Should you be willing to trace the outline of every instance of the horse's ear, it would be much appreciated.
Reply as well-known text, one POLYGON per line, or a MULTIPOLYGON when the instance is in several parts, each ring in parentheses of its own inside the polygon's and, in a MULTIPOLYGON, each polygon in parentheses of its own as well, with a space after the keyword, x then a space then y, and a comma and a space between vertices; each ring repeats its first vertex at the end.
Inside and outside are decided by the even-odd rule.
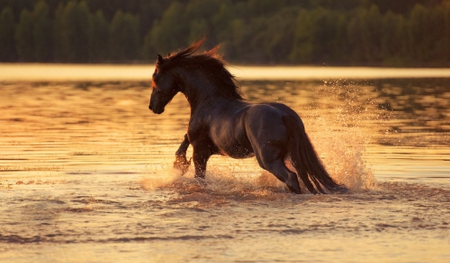
POLYGON ((161 65, 164 63, 164 60, 161 55, 157 54, 157 62, 160 66, 161 65))

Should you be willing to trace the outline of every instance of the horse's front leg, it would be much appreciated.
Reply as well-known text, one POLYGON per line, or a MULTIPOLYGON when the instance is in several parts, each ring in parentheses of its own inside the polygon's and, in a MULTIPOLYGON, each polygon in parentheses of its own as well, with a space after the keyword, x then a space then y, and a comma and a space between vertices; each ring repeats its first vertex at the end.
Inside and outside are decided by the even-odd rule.
POLYGON ((182 175, 186 173, 191 163, 191 159, 187 160, 186 155, 187 150, 190 144, 187 134, 185 134, 183 142, 180 145, 178 149, 175 154, 174 168, 179 169, 182 173, 182 175))
POLYGON ((198 178, 205 178, 207 162, 213 153, 212 148, 209 144, 205 144, 202 143, 194 145, 194 150, 193 155, 195 170, 195 177, 198 178))

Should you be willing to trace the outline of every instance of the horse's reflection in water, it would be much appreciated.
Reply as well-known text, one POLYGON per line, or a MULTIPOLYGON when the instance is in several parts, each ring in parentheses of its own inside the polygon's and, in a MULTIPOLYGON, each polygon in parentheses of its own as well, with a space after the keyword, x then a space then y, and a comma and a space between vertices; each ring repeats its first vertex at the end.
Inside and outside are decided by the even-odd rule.
POLYGON ((315 151, 306 133, 300 117, 290 108, 283 104, 277 103, 248 103, 240 94, 234 78, 224 66, 224 61, 216 55, 217 47, 200 55, 192 55, 204 43, 204 39, 186 48, 165 58, 158 55, 156 66, 152 81, 152 91, 149 108, 156 114, 163 113, 165 107, 178 92, 182 92, 189 102, 191 109, 191 115, 187 134, 176 154, 175 166, 185 172, 191 162, 186 160, 186 151, 189 145, 193 145, 193 157, 196 177, 204 178, 208 159, 214 154, 228 155, 233 158, 243 158, 255 156, 260 166, 273 174, 280 180, 286 184, 291 191, 298 194, 302 192, 299 183, 297 174, 310 193, 341 192, 346 191, 347 187, 337 184, 328 174, 315 151), (297 173, 293 172, 286 167, 285 162, 289 158, 297 173))

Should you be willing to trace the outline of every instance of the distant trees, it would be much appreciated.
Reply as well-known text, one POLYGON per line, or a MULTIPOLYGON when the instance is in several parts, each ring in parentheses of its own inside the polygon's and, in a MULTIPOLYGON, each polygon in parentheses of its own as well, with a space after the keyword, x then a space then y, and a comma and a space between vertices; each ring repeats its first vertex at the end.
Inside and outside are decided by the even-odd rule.
POLYGON ((104 0, 46 0, 20 1, 0 0, 0 61, 9 62, 17 61, 28 62, 63 62, 80 63, 153 61, 156 53, 166 54, 205 36, 209 47, 221 43, 228 60, 237 63, 262 63, 356 65, 423 66, 450 66, 450 0, 344 0, 340 1, 318 0, 277 0, 181 0, 175 1, 141 0, 116 1, 104 0))
POLYGON ((146 42, 144 46, 147 49, 146 54, 153 53, 153 58, 156 52, 164 54, 171 51, 175 50, 180 47, 180 43, 185 46, 188 41, 189 31, 189 23, 185 19, 185 6, 178 2, 173 2, 163 13, 161 19, 155 21, 151 29, 146 36, 146 42))
POLYGON ((103 62, 111 60, 109 46, 109 24, 106 19, 102 11, 98 10, 95 14, 90 15, 89 19, 88 30, 88 58, 90 62, 103 62))
POLYGON ((140 46, 141 48, 139 33, 139 18, 133 15, 128 13, 123 13, 120 9, 114 16, 110 26, 110 35, 109 39, 110 53, 111 59, 117 61, 127 61, 136 60, 140 54, 140 46))
POLYGON ((15 30, 14 25, 14 17, 12 9, 7 7, 0 11, 0 61, 4 61, 8 62, 15 61, 16 57, 14 34, 15 30))
MULTIPOLYGON (((301 61, 308 63, 317 63, 317 61, 321 61, 326 64, 336 64, 351 62, 349 50, 353 35, 349 32, 348 23, 346 16, 337 11, 320 8, 318 8, 312 11, 300 10, 297 16, 294 43, 293 47, 289 56, 290 61, 296 63, 301 63, 301 61)), ((355 34, 364 33, 355 29, 355 34)))
POLYGON ((39 62, 43 62, 51 60, 52 56, 51 49, 52 51, 52 22, 50 19, 50 10, 48 5, 44 0, 40 0, 35 6, 33 11, 32 18, 34 21, 33 29, 34 49, 34 59, 39 62))
MULTIPOLYGON (((28 61, 39 62, 44 62, 52 60, 52 22, 50 18, 50 10, 48 5, 44 0, 40 0, 34 5, 34 9, 31 11, 24 9, 20 12, 19 21, 15 28, 15 33, 10 34, 14 36, 16 49, 18 55, 19 61, 30 62, 28 61)), ((8 25, 14 26, 14 22, 8 25)), ((0 27, 3 27, 3 23, 1 23, 0 27)))
POLYGON ((89 54, 88 50, 89 24, 90 13, 87 5, 85 1, 78 2, 76 1, 70 1, 65 5, 59 5, 55 14, 55 29, 54 33, 55 51, 55 57, 57 61, 66 62, 72 62, 79 63, 88 62, 89 54))
POLYGON ((382 17, 377 6, 373 5, 369 9, 359 8, 355 10, 348 23, 347 29, 348 37, 348 41, 352 56, 351 61, 358 61, 362 63, 368 63, 374 61, 381 61, 381 41, 383 33, 382 30, 382 17))
POLYGON ((407 25, 405 19, 402 15, 395 14, 389 10, 383 18, 382 23, 382 30, 383 34, 381 40, 380 46, 381 46, 380 54, 383 59, 383 64, 392 66, 399 65, 406 63, 406 59, 408 47, 407 45, 409 36, 408 35, 407 25))
POLYGON ((15 38, 17 47, 17 51, 20 61, 35 61, 34 56, 34 46, 33 29, 34 21, 33 16, 31 12, 27 10, 21 10, 19 22, 16 28, 15 34, 15 38))

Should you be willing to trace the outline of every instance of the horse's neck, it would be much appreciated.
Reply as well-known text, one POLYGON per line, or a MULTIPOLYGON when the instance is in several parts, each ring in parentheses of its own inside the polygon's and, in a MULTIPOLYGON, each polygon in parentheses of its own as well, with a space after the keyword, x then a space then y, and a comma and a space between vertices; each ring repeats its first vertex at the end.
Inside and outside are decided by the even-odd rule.
POLYGON ((210 94, 198 93, 197 97, 194 92, 189 94, 185 93, 185 97, 186 97, 190 105, 191 111, 191 115, 193 115, 197 112, 208 112, 215 115, 215 111, 220 110, 221 106, 230 105, 234 100, 221 96, 217 96, 214 94, 210 94))
POLYGON ((185 74, 184 79, 184 88, 183 92, 189 103, 191 108, 191 114, 195 113, 198 109, 204 110, 211 109, 215 107, 219 103, 223 101, 230 100, 217 92, 217 88, 213 82, 204 76, 201 76, 201 72, 196 74, 185 74))

